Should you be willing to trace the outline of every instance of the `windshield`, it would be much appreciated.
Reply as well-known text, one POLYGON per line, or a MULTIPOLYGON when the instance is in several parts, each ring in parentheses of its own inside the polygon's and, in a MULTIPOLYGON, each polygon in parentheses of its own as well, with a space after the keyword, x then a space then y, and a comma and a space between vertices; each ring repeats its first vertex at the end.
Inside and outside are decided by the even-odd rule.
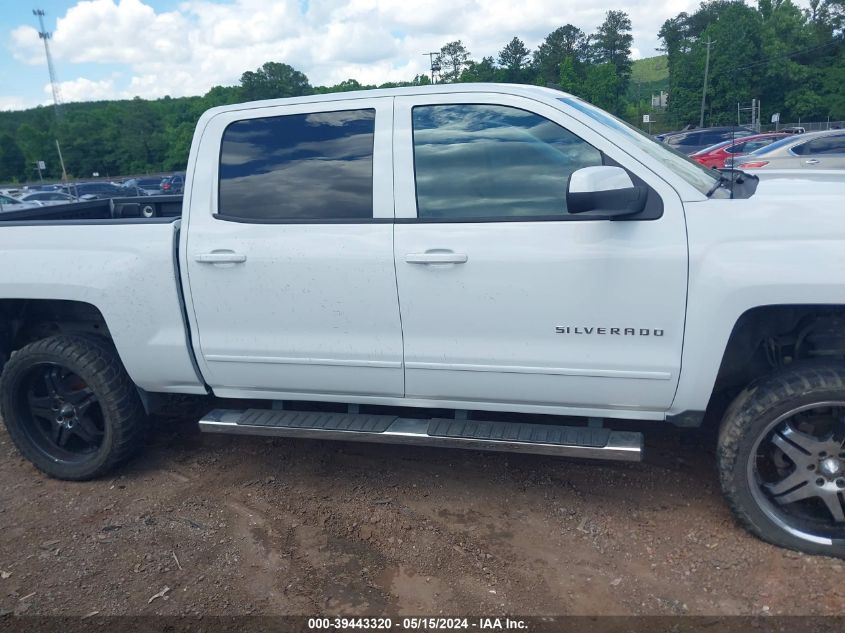
POLYGON ((647 134, 602 110, 574 97, 561 97, 559 100, 585 114, 601 124, 612 128, 617 132, 624 134, 629 141, 701 192, 707 196, 713 189, 719 180, 719 174, 714 170, 702 166, 681 153, 656 140, 647 134))

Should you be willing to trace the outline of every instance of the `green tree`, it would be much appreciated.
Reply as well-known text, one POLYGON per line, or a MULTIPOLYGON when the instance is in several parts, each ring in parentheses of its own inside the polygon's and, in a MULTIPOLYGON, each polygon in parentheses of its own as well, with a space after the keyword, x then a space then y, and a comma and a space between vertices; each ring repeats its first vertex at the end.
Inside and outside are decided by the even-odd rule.
POLYGON ((560 77, 560 63, 567 57, 572 59, 576 71, 580 71, 580 66, 587 61, 588 41, 586 36, 582 30, 570 24, 566 24, 549 33, 533 55, 533 64, 537 77, 537 82, 542 85, 557 84, 560 77))
MULTIPOLYGON (((31 123, 27 122, 20 126, 16 134, 17 143, 24 154, 28 166, 33 164, 40 159, 46 162, 55 155, 55 147, 49 135, 49 130, 37 128, 31 123)), ((54 162, 50 159, 49 163, 54 162)))
POLYGON ((560 62, 560 72, 559 83, 561 90, 576 95, 581 95, 581 81, 576 71, 574 61, 569 55, 560 62))
POLYGON ((13 137, 8 134, 0 136, 0 173, 6 179, 23 180, 27 179, 28 172, 26 159, 23 152, 13 137))
POLYGON ((614 65, 609 63, 591 65, 587 67, 585 80, 583 86, 584 96, 588 101, 601 108, 612 111, 616 108, 618 98, 620 81, 614 65))
POLYGON ((611 64, 614 68, 616 79, 616 91, 613 103, 613 109, 619 111, 621 95, 625 92, 630 77, 632 64, 631 53, 631 47, 633 40, 632 31, 632 24, 628 14, 623 11, 608 11, 604 21, 598 28, 595 34, 590 38, 591 44, 590 48, 592 61, 597 64, 611 64))
POLYGON ((498 64, 505 70, 504 77, 507 81, 516 83, 521 81, 529 62, 530 52, 526 47, 523 41, 516 36, 498 53, 498 64))
POLYGON ((458 81, 464 68, 466 68, 470 61, 470 54, 460 39, 446 44, 441 49, 436 59, 441 68, 440 80, 443 82, 453 82, 458 81))
POLYGON ((242 74, 240 81, 242 97, 246 100, 255 100, 301 96, 311 93, 311 87, 306 75, 286 64, 275 62, 267 62, 255 71, 248 71, 242 74))
POLYGON ((665 22, 659 34, 668 55, 670 104, 670 116, 680 124, 698 122, 707 38, 716 43, 711 47, 710 72, 706 104, 706 122, 710 124, 731 123, 737 121, 737 104, 749 105, 752 99, 760 99, 765 106, 764 119, 774 112, 780 112, 783 120, 793 120, 798 116, 843 117, 841 81, 837 80, 845 58, 844 47, 831 38, 834 28, 826 17, 827 9, 822 0, 807 11, 800 10, 792 0, 760 0, 756 9, 738 1, 719 0, 702 4, 694 14, 681 14, 665 22))
POLYGON ((480 62, 476 62, 470 61, 461 74, 460 81, 469 83, 478 82, 492 82, 501 81, 503 70, 496 68, 493 57, 483 57, 480 62))

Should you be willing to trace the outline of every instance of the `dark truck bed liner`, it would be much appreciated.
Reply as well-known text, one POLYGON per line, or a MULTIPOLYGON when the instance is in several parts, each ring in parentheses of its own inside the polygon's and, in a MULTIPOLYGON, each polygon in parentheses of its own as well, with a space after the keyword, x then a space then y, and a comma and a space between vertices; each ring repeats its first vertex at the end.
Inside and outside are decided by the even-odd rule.
POLYGON ((0 222, 43 222, 48 223, 82 221, 121 220, 132 221, 154 221, 158 219, 172 220, 181 217, 182 209, 182 195, 168 195, 166 196, 145 196, 91 200, 13 211, 0 212, 0 222))

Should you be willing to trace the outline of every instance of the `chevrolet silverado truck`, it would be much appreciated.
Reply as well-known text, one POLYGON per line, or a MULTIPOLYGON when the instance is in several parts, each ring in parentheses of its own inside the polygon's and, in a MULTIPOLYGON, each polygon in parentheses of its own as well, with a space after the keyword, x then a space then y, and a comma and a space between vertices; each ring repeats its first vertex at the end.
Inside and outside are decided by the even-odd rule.
POLYGON ((0 225, 0 410, 12 442, 45 474, 67 480, 94 479, 128 458, 141 444, 148 414, 188 395, 212 397, 216 407, 198 423, 207 432, 427 445, 633 461, 641 457, 643 432, 655 425, 720 424, 715 455, 724 493, 738 520, 763 540, 808 552, 845 557, 845 184, 841 173, 774 172, 761 176, 707 170, 577 97, 532 86, 452 84, 273 100, 212 108, 200 118, 191 147, 181 208, 104 201, 3 215, 0 225))

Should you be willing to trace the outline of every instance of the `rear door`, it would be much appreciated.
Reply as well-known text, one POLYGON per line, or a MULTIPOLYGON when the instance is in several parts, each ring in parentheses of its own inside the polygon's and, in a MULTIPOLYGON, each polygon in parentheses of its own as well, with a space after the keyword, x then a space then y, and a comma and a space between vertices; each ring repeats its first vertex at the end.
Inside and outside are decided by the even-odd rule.
POLYGON ((679 373, 687 279, 686 233, 681 203, 674 190, 581 122, 545 104, 515 96, 474 93, 396 98, 395 115, 396 204, 395 255, 404 338, 407 397, 452 401, 485 408, 662 409, 671 403, 679 373), (649 219, 622 221, 592 220, 566 212, 565 195, 569 175, 577 168, 603 164, 620 164, 652 187, 649 219))
POLYGON ((811 140, 802 147, 801 167, 811 169, 845 169, 845 132, 837 134, 833 134, 811 140))
POLYGON ((192 326, 198 334, 194 342, 206 380, 218 395, 276 397, 318 395, 327 399, 356 395, 401 396, 403 392, 402 349, 392 246, 393 207, 391 142, 392 120, 391 98, 254 108, 224 113, 212 119, 203 134, 191 188, 185 195, 190 211, 182 264, 189 281, 192 326))

